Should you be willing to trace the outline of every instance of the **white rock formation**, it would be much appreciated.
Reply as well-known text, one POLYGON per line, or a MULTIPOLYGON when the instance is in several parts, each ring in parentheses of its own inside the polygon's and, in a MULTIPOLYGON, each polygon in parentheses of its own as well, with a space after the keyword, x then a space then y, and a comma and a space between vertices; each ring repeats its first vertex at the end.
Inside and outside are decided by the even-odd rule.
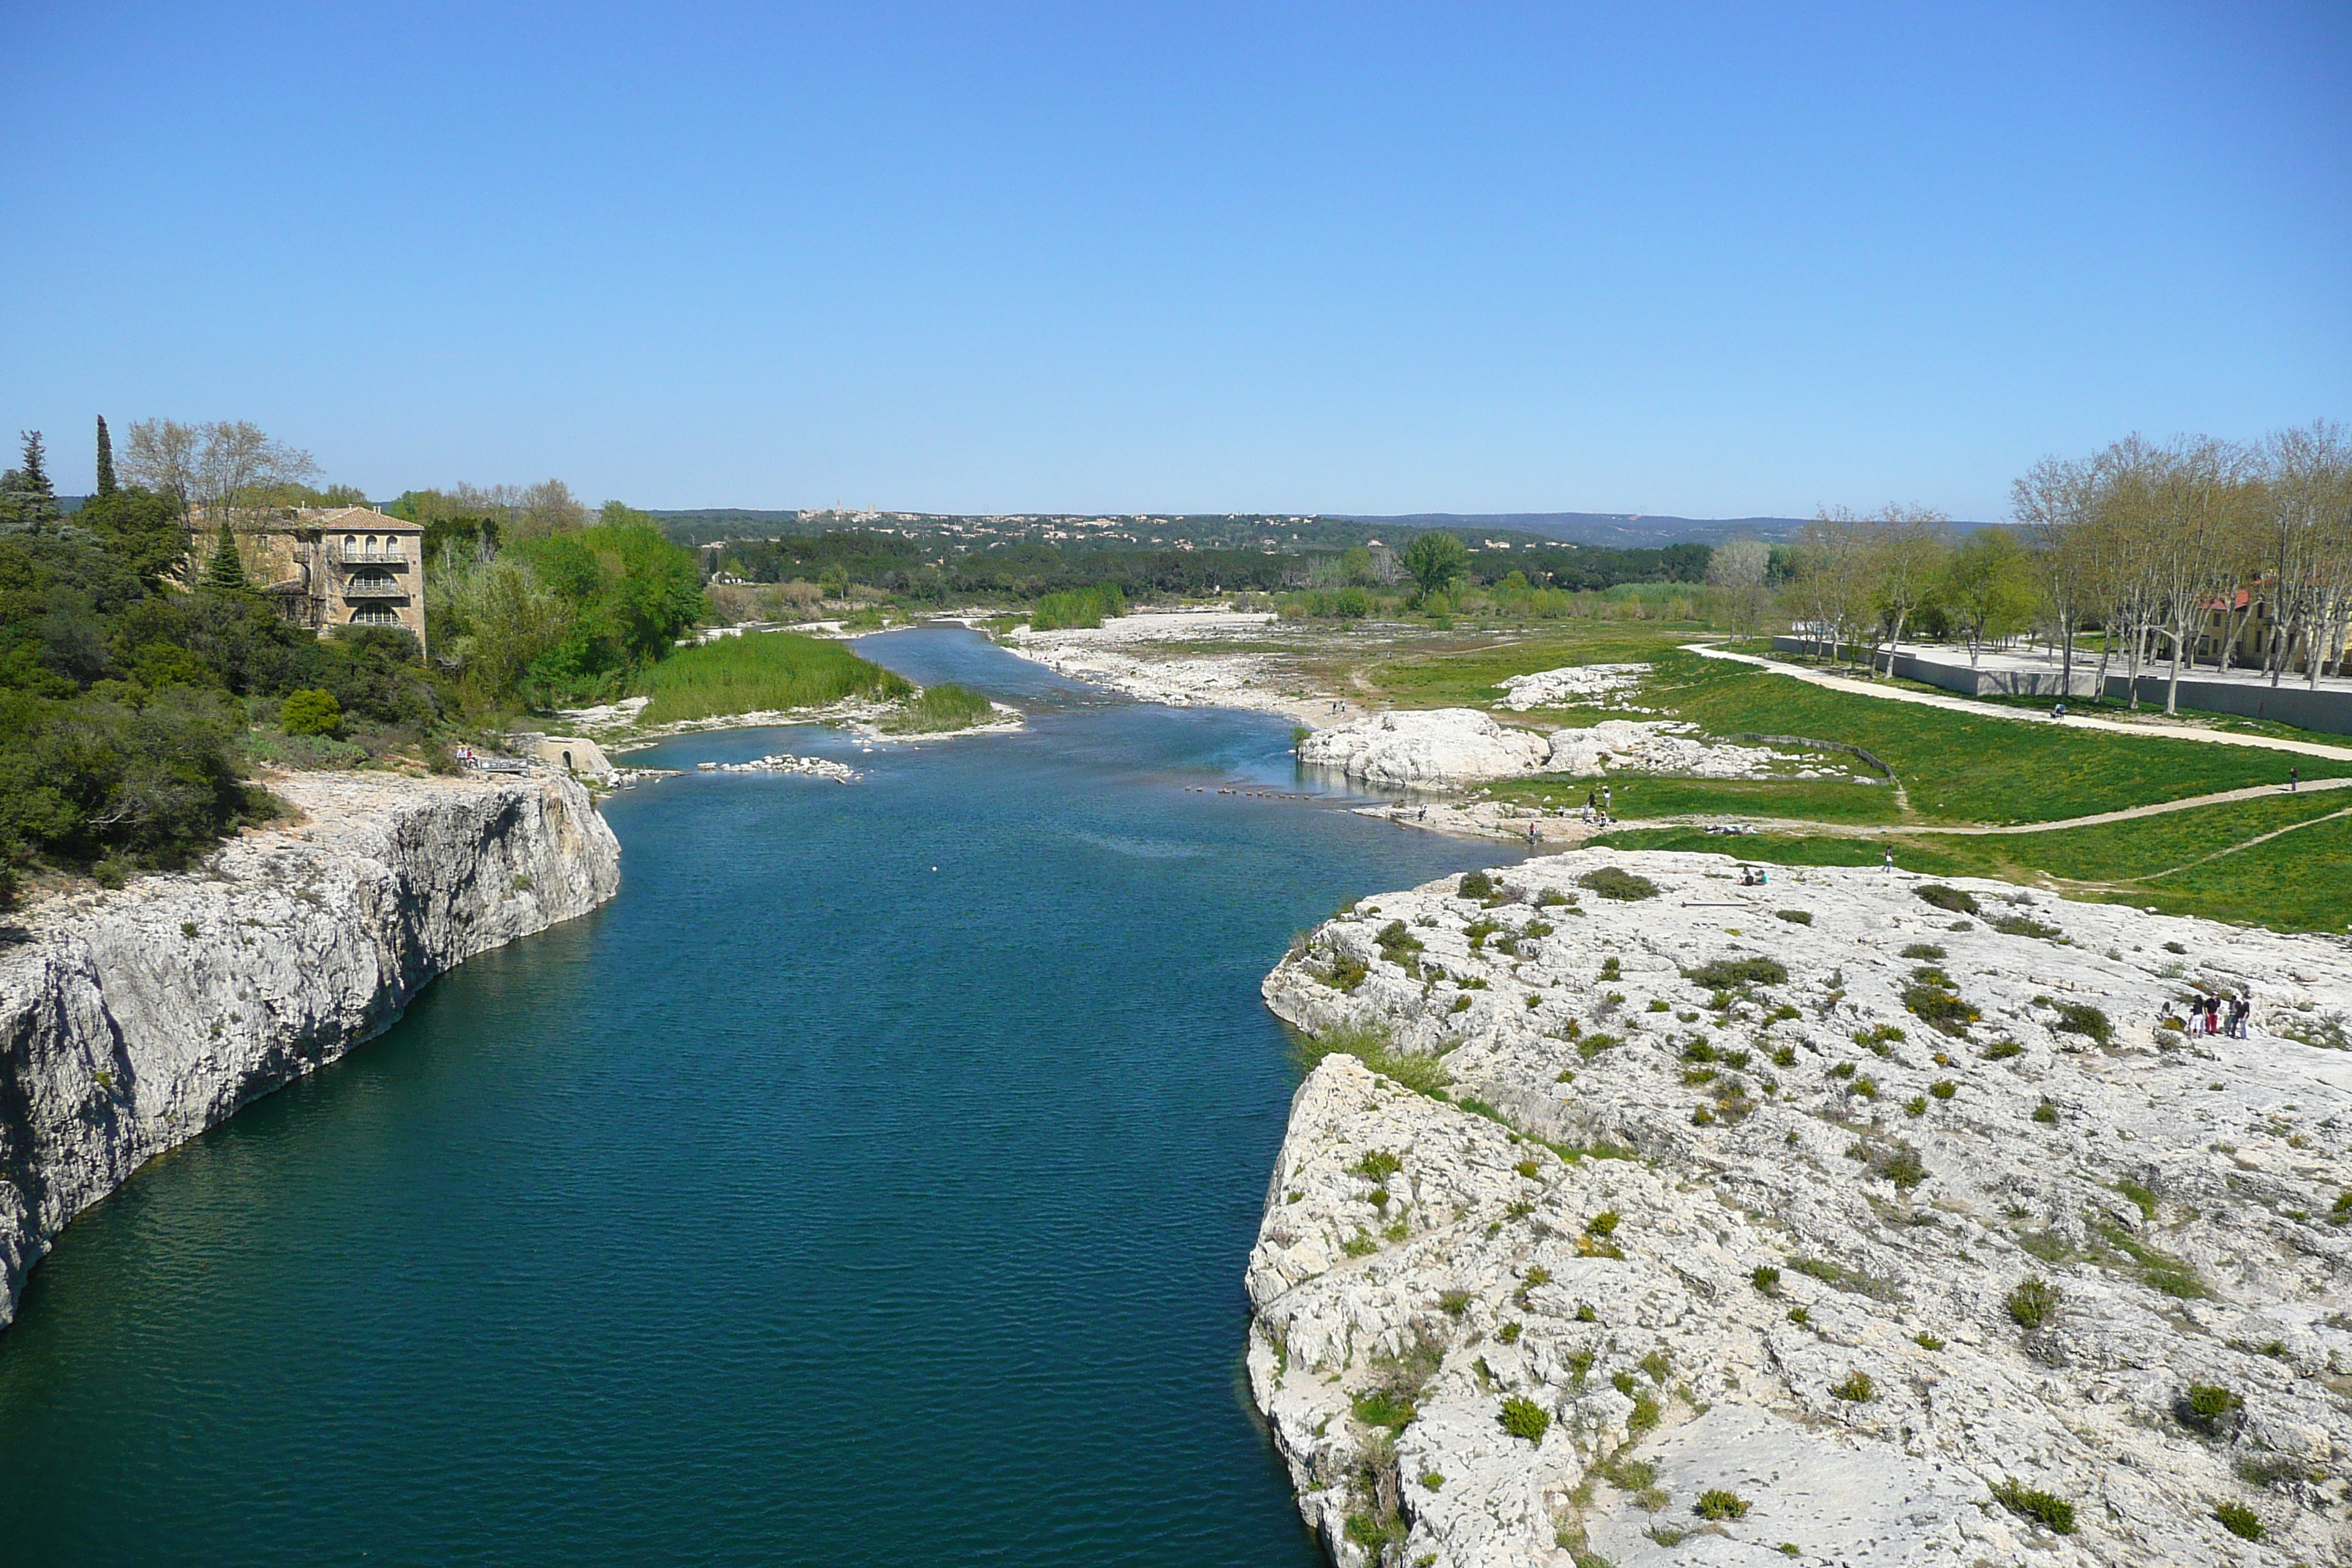
MULTIPOLYGON (((1685 723, 1607 720, 1587 728, 1565 729, 1551 734, 1548 771, 1589 776, 1614 769, 1720 779, 1762 778, 1772 774, 1782 759, 1769 749, 1695 740, 1673 731, 1693 729, 1685 723)), ((1819 776, 1809 769, 1793 776, 1819 776)))
POLYGON ((618 889, 619 846, 580 784, 560 775, 419 780, 383 774, 295 773, 271 784, 306 815, 303 824, 244 833, 215 855, 204 874, 143 877, 118 891, 38 903, 22 916, 22 939, 0 950, 0 1324, 9 1321, 27 1272, 58 1230, 150 1158, 223 1121, 246 1102, 330 1061, 391 1024, 425 984, 469 956, 590 910, 618 889))
POLYGON ((1470 708, 1384 712, 1315 732, 1301 742, 1297 752, 1302 763, 1339 768, 1350 777, 1390 786, 1438 788, 1535 772, 1545 766, 1551 749, 1544 735, 1501 725, 1489 716, 1470 708))
POLYGON ((1768 887, 1742 888, 1723 858, 1586 850, 1508 868, 1501 902, 1457 898, 1453 880, 1375 898, 1323 928, 1265 983, 1275 1011, 1309 1030, 1366 1032, 1451 1074, 1450 1104, 1331 1055, 1298 1091, 1249 1266, 1251 1380, 1310 1521, 1343 1564, 1366 1563, 1392 1520, 1384 1562, 1433 1566, 1828 1563, 2276 1564, 2352 1561, 2345 1476, 2352 1461, 2352 1036, 2347 944, 2060 900, 2000 883, 1959 881, 1979 910, 1940 909, 1899 872, 1775 868, 1768 887), (2251 1038, 2185 1037, 2164 1019, 2199 986, 2253 989, 2251 1038), (1996 1500, 2009 1483, 2072 1505, 2071 1534, 1996 1500), (1656 896, 1616 902, 1580 879, 1613 868, 1650 879, 1656 896), (1747 1505, 1739 1517, 1701 1518, 1699 1499, 1719 1489, 1747 1505), (1504 1430, 1504 1400, 1527 1400, 1537 1440, 1504 1430), (2227 1391, 2208 1420, 2187 1403, 2192 1384, 2227 1391))
MULTIPOLYGON (((1633 689, 1654 667, 1646 662, 1571 666, 1509 677, 1496 685, 1507 694, 1499 705, 1515 712, 1547 707, 1603 704, 1633 689)), ((1615 706, 1630 706, 1620 701, 1615 706)))

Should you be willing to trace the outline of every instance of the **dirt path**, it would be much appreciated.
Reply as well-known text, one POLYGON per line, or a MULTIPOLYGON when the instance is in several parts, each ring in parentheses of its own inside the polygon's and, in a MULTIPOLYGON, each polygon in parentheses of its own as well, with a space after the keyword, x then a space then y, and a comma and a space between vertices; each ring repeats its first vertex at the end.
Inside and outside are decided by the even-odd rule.
POLYGON ((2178 739, 2291 752, 2338 760, 2352 760, 2352 748, 2306 742, 2221 731, 2178 724, 2128 724, 2095 717, 2071 715, 2062 720, 2021 714, 1956 696, 1910 691, 1819 671, 1754 655, 1740 654, 1705 644, 1689 644, 1682 649, 1707 658, 1738 662, 1787 675, 1829 689, 2044 726, 2053 723, 2074 728, 2131 735, 2178 739))

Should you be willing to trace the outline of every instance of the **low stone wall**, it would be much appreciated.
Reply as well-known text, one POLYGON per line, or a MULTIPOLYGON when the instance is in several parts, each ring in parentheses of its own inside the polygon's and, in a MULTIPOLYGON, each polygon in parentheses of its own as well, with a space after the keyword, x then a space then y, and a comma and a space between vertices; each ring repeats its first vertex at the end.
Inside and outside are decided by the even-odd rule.
MULTIPOLYGON (((2200 710, 2267 720, 2328 733, 2352 734, 2352 692, 2332 686, 2315 690, 2290 679, 2276 686, 2196 678, 2184 673, 2179 686, 2179 706, 2200 710)), ((2043 671, 1971 668, 1962 658, 1948 660, 1899 652, 1892 662, 1895 675, 1969 696, 2041 696, 2088 700, 2101 693, 2096 659, 2078 660, 2069 685, 2055 669, 2043 671)), ((2141 706, 2163 707, 2168 685, 2165 676, 2142 674, 2137 683, 2141 706)), ((2129 677, 2111 671, 2105 683, 2105 700, 2123 703, 2132 695, 2129 677)), ((1818 646, 1804 637, 1775 637, 1772 645, 1776 652, 1811 654, 1818 646)))

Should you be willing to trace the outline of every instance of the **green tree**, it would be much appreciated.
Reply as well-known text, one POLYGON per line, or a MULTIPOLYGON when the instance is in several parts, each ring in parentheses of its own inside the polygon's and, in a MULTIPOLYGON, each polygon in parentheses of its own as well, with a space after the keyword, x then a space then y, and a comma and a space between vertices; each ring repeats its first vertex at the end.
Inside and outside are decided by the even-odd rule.
POLYGON ((0 475, 0 527, 38 532, 53 529, 61 515, 46 467, 41 432, 24 431, 22 466, 0 475))
POLYGON ((280 726, 289 735, 310 735, 332 737, 340 733, 343 719, 341 707, 332 693, 320 689, 301 689, 289 693, 282 702, 280 726))
POLYGON ((95 495, 100 498, 110 497, 118 491, 118 482, 114 466, 110 436, 104 416, 99 416, 96 421, 97 458, 95 495))
POLYGON ((1439 531, 1419 534, 1410 543, 1402 554, 1402 565, 1414 580, 1422 597, 1443 593, 1467 575, 1468 553, 1465 547, 1453 534, 1439 531))
POLYGON ((205 586, 217 591, 231 592, 245 589, 248 584, 231 531, 225 525, 218 533, 215 545, 205 569, 205 586))
POLYGON ((154 588, 177 576, 187 558, 191 543, 183 510, 172 498, 135 486, 103 492, 91 498, 73 515, 73 523, 91 534, 110 555, 154 588))
POLYGON ((2042 599, 2032 560, 2009 530, 1987 528, 1971 532, 1954 551, 1944 566, 1935 596, 1963 632, 1975 665, 1987 643, 2003 639, 2029 627, 2042 599))

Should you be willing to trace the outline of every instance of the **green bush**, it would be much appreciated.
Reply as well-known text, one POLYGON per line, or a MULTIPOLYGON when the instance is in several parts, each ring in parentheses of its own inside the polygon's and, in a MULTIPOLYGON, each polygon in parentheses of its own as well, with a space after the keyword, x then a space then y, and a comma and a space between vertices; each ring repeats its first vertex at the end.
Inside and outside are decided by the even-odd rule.
POLYGON ((1784 983, 1787 978, 1786 966, 1767 957, 1738 960, 1715 960, 1696 969, 1683 972, 1686 978, 1711 991, 1727 990, 1744 985, 1773 985, 1784 983))
POLYGON ((331 692, 315 688, 293 690, 285 698, 281 706, 280 726, 289 735, 334 737, 341 735, 343 719, 341 704, 331 692))
POLYGON ((1552 1422, 1549 1412, 1532 1401, 1520 1396, 1513 1396, 1503 1400, 1498 1415, 1500 1425, 1507 1434, 1539 1445, 1552 1422))
POLYGON ((1864 1372, 1853 1371, 1848 1377, 1829 1390, 1834 1398, 1852 1403, 1866 1403, 1875 1399, 1875 1390, 1872 1380, 1864 1372))
POLYGON ((1933 961, 1943 960, 1948 955, 1944 948, 1933 944, 1913 943, 1901 949, 1901 956, 1911 959, 1933 961))
POLYGON ((1417 1411, 1412 1400, 1398 1393, 1385 1389, 1376 1389, 1358 1396, 1352 1403, 1353 1413, 1358 1420, 1368 1426, 1401 1431, 1417 1418, 1417 1411))
POLYGON ((1977 914, 1979 907, 1975 899, 1966 891, 1939 884, 1927 884, 1914 889, 1916 896, 1937 908, 1956 913, 1977 914))
POLYGON ((1614 867, 1604 867, 1586 873, 1578 879, 1580 885, 1601 897, 1621 901, 1635 901, 1657 896, 1659 889, 1646 879, 1614 867))
POLYGON ((2013 1321, 2028 1331, 2037 1330, 2054 1319, 2060 1308, 2062 1298, 2059 1290, 2040 1278, 2034 1277, 2023 1280, 2011 1291, 2006 1300, 2007 1309, 2013 1321))
POLYGON ((2251 1508, 2233 1500, 2225 1500, 2216 1505, 2212 1511, 2214 1519, 2234 1536, 2257 1542, 2264 1538, 2264 1528, 2259 1518, 2251 1508))
POLYGON ((2176 1406, 2176 1415, 2187 1425, 2210 1436, 2218 1434, 2229 1419, 2242 1408, 2242 1398, 2225 1385, 2191 1384, 2176 1406))
POLYGON ((1124 595, 1116 584, 1107 584, 1098 586, 1045 595, 1039 598, 1031 614, 1030 625, 1034 631, 1098 628, 1106 618, 1116 618, 1129 613, 1124 595))
POLYGON ((1780 1271, 1777 1267, 1763 1265, 1755 1268, 1751 1275, 1751 1280, 1756 1289, 1769 1296, 1777 1294, 1780 1279, 1780 1271))
POLYGON ((1694 1506, 1694 1512, 1702 1519, 1717 1521, 1744 1518, 1751 1506, 1731 1490, 1721 1489, 1711 1489, 1702 1492, 1694 1506))
POLYGON ((1775 912, 1777 918, 1793 924, 1811 926, 1814 916, 1809 911, 1795 910, 1781 910, 1775 912))
POLYGON ((1497 887, 1487 872, 1482 869, 1475 869, 1462 875, 1457 885, 1457 897, 1482 900, 1494 896, 1497 887))
POLYGON ((2112 1035, 2112 1023, 2101 1009, 2086 1004, 2067 1003, 2058 1005, 2058 1021, 2053 1026, 2054 1030, 2084 1036, 2103 1046, 2108 1043, 2112 1035))
POLYGON ((2058 1534, 2070 1535, 2075 1532, 2074 1510, 2072 1504, 2046 1491, 2030 1488, 2012 1479, 2006 1479, 1990 1489, 1994 1500, 2013 1514, 2036 1520, 2058 1534))

